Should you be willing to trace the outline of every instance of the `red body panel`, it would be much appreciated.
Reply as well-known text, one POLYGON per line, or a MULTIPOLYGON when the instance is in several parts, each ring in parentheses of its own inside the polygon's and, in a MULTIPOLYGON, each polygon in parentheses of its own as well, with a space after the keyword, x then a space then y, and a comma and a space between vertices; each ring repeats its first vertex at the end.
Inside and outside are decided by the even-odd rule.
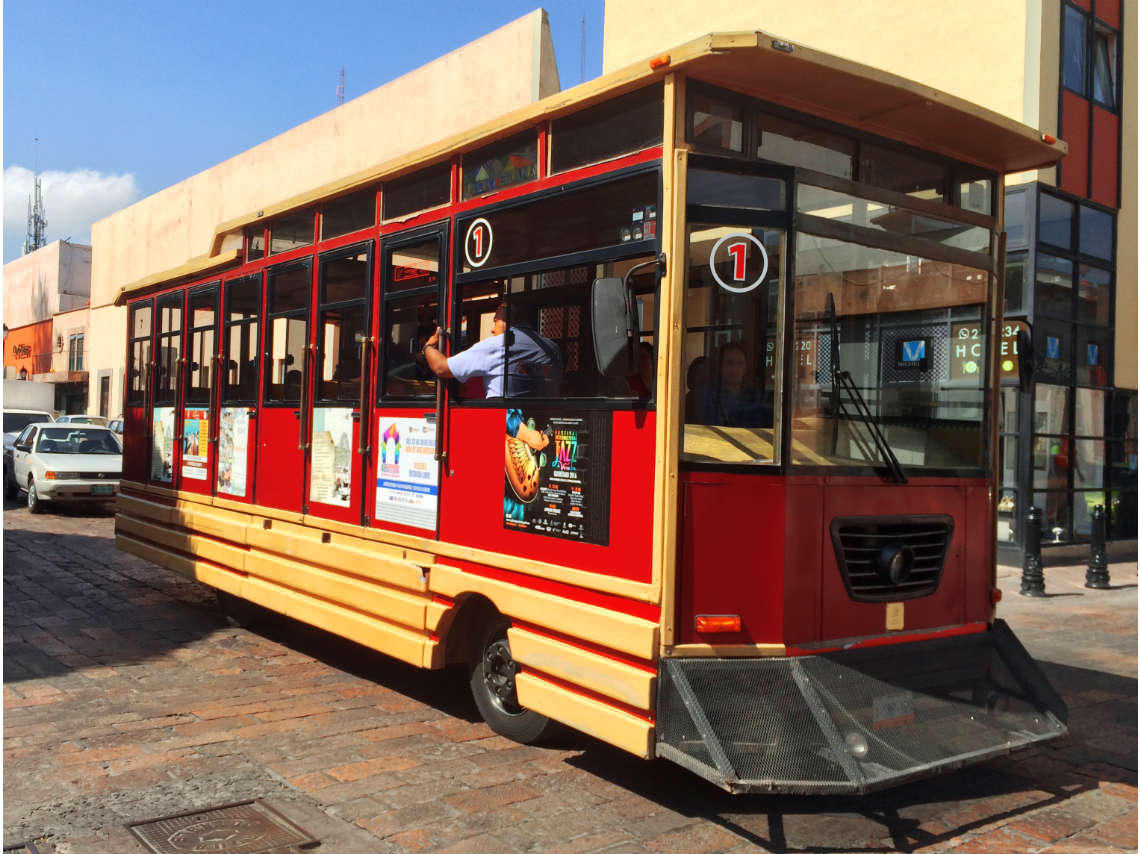
POLYGON ((147 480, 149 471, 148 458, 148 442, 146 438, 147 422, 149 411, 143 407, 134 406, 126 408, 124 415, 123 452, 123 479, 141 483, 147 480))
POLYGON ((508 530, 503 526, 504 476, 503 450, 505 409, 497 408, 452 407, 447 434, 448 470, 441 482, 440 537, 444 541, 644 582, 651 581, 652 496, 655 435, 655 413, 643 411, 613 411, 609 509, 609 546, 603 546, 508 530))
POLYGON ((292 407, 272 407, 262 406, 259 411, 256 450, 256 473, 254 503, 269 507, 298 512, 302 510, 302 492, 306 462, 305 456, 299 446, 300 424, 299 409, 292 407))
POLYGON ((1096 16, 1114 28, 1120 28, 1120 0, 1097 0, 1095 11, 1096 16))
POLYGON ((684 472, 682 508, 677 642, 808 644, 826 640, 884 634, 887 602, 856 602, 847 594, 830 535, 830 522, 837 517, 862 516, 950 515, 955 525, 938 589, 931 595, 904 600, 904 630, 931 629, 989 619, 993 577, 993 532, 988 506, 989 484, 981 479, 941 478, 912 479, 906 486, 872 478, 834 477, 774 477, 752 474, 684 472), (698 635, 693 624, 697 614, 733 614, 741 616, 744 628, 739 634, 698 635))

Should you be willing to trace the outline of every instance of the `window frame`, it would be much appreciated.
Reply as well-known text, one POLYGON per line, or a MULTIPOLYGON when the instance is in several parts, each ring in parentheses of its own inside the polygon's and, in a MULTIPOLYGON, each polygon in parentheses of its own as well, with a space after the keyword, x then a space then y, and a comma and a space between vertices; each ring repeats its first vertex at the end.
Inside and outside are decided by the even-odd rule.
MULTIPOLYGON (((342 308, 363 307, 365 339, 371 338, 371 325, 374 281, 375 241, 369 239, 321 253, 317 256, 316 303, 316 318, 313 360, 318 375, 322 367, 324 353, 323 316, 326 311, 342 308), (361 254, 366 254, 364 296, 350 299, 325 302, 325 269, 330 262, 361 254)), ((365 370, 365 360, 361 359, 360 389, 353 398, 328 398, 321 395, 324 380, 319 376, 314 376, 315 383, 311 397, 313 407, 344 407, 348 402, 354 409, 359 407, 361 399, 366 399, 368 377, 365 370)))
POLYGON ((155 322, 156 315, 153 296, 144 299, 133 301, 130 305, 127 322, 128 331, 124 407, 146 407, 149 403, 151 377, 153 373, 153 357, 155 322), (143 374, 140 391, 134 393, 134 378, 139 374, 134 368, 133 358, 135 343, 146 341, 149 347, 147 361, 142 364, 143 374), (133 335, 135 313, 142 308, 148 308, 150 312, 149 331, 144 335, 133 335))
POLYGON ((302 409, 310 396, 307 379, 312 337, 312 321, 314 255, 308 254, 297 259, 284 261, 264 268, 265 275, 263 293, 262 321, 265 329, 261 332, 262 351, 259 383, 260 387, 259 400, 261 406, 269 407, 302 409), (269 351, 272 322, 277 319, 303 317, 305 321, 304 345, 302 349, 301 384, 298 400, 288 399, 272 399, 268 397, 271 386, 272 359, 269 351), (308 274, 307 299, 303 307, 276 312, 270 312, 273 276, 288 273, 296 270, 306 270, 308 274))
POLYGON ((195 334, 212 329, 215 338, 206 397, 205 401, 191 399, 191 390, 199 387, 191 385, 192 372, 189 363, 184 367, 182 397, 184 408, 189 407, 192 402, 199 408, 211 406, 216 388, 215 367, 221 362, 217 359, 219 340, 221 301, 221 280, 214 280, 188 289, 186 303, 186 318, 187 322, 185 332, 187 336, 186 350, 188 360, 192 358, 195 334), (214 319, 212 323, 200 326, 194 325, 191 301, 197 296, 208 294, 213 291, 213 301, 214 319))

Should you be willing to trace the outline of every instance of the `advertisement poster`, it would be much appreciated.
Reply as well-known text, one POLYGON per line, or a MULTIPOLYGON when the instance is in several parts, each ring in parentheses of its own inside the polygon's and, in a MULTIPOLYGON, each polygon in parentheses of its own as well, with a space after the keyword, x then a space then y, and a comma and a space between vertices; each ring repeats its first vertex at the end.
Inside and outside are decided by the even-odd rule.
POLYGON ((352 409, 347 407, 320 407, 314 409, 311 450, 310 501, 343 507, 350 506, 351 490, 351 471, 353 424, 352 409))
POLYGON ((190 409, 185 411, 183 430, 183 450, 181 471, 183 479, 208 480, 209 430, 208 410, 196 410, 190 409))
POLYGON ((217 489, 219 493, 244 497, 246 492, 247 469, 250 419, 248 407, 223 407, 220 413, 219 424, 218 478, 217 489))
POLYGON ((564 410, 507 409, 506 417, 504 528, 600 545, 608 545, 610 454, 611 426, 609 413, 589 413, 584 416, 568 416, 564 410))
POLYGON ((438 509, 439 465, 435 458, 436 422, 421 418, 391 418, 382 416, 378 419, 377 430, 378 460, 375 514, 376 519, 435 531, 438 509))
POLYGON ((155 407, 153 411, 150 480, 171 483, 173 478, 174 437, 174 407, 155 407))

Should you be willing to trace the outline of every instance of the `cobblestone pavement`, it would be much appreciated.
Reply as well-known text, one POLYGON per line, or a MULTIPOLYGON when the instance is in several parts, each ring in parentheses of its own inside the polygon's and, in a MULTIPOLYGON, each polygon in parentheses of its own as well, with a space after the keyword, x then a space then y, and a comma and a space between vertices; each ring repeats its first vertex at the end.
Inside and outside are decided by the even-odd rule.
POLYGON ((1020 598, 1014 569, 999 572, 1006 597, 1000 609, 1070 705, 1071 738, 953 774, 864 797, 729 796, 670 763, 648 763, 570 732, 546 747, 523 747, 496 736, 479 720, 460 677, 419 671, 306 627, 281 623, 254 632, 230 626, 218 614, 211 590, 113 549, 112 517, 72 511, 32 518, 23 506, 7 505, 4 514, 4 845, 30 842, 45 852, 142 852, 124 824, 260 796, 321 840, 315 851, 801 851, 830 852, 927 851, 1112 852, 1137 850, 1137 599, 1135 562, 1112 565, 1113 590, 1084 590, 1082 567, 1046 568, 1047 599, 1020 598))

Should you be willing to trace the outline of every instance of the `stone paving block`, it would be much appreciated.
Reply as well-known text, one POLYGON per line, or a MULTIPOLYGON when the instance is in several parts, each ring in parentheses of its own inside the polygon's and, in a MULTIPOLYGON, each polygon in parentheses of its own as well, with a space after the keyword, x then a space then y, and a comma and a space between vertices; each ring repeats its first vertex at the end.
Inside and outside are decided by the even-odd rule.
POLYGON ((1023 816, 1009 822, 1006 827, 1021 834, 1038 839, 1045 843, 1054 843, 1074 835, 1095 824, 1095 820, 1087 816, 1075 815, 1065 810, 1063 805, 1044 809, 1023 816))

